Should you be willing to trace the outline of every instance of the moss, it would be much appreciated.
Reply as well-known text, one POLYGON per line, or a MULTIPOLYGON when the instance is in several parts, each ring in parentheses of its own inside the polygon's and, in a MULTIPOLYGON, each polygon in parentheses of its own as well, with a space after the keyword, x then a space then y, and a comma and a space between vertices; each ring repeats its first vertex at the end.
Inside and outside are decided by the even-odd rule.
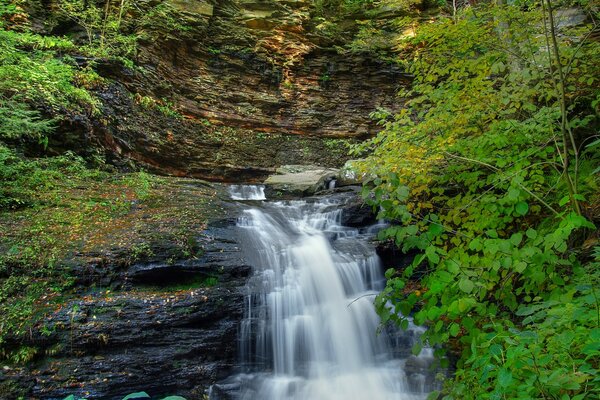
POLYGON ((0 357, 16 363, 25 362, 36 355, 26 348, 18 346, 25 334, 44 327, 41 322, 50 311, 76 295, 74 268, 88 263, 99 255, 120 254, 124 264, 151 256, 154 243, 169 243, 173 258, 190 258, 201 254, 201 249, 193 236, 205 228, 207 220, 219 216, 221 211, 213 200, 217 191, 203 182, 183 179, 161 178, 143 173, 127 174, 90 173, 86 170, 67 176, 53 176, 52 184, 39 193, 33 207, 0 212, 0 311, 4 323, 0 336, 0 357))
POLYGON ((22 387, 16 380, 11 379, 7 379, 0 382, 0 398, 7 399, 25 399, 29 388, 22 387))
POLYGON ((219 278, 213 275, 207 276, 199 274, 183 282, 175 282, 160 286, 154 285, 141 286, 136 289, 135 293, 148 292, 158 294, 164 293, 185 292, 201 288, 210 288, 216 286, 219 282, 219 278))

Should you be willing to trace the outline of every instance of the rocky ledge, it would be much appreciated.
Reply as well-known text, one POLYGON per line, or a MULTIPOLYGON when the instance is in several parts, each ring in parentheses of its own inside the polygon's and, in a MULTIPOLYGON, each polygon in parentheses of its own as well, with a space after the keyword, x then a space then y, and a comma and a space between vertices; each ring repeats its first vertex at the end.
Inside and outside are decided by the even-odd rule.
MULTIPOLYGON (((101 103, 101 112, 97 115, 70 115, 50 145, 51 149, 101 147, 114 164, 126 166, 133 163, 158 173, 222 181, 248 182, 262 180, 283 164, 316 163, 329 167, 339 167, 346 160, 346 144, 373 135, 378 127, 368 115, 378 108, 395 109, 399 104, 396 93, 411 80, 397 65, 380 61, 375 54, 353 52, 347 49, 354 35, 328 36, 319 26, 321 20, 312 2, 271 0, 257 2, 237 0, 192 1, 158 0, 138 3, 129 16, 133 22, 126 28, 139 38, 133 67, 115 61, 74 56, 80 66, 94 68, 103 80, 92 87, 101 103)), ((69 20, 57 21, 39 12, 39 18, 31 25, 52 27, 51 32, 82 34, 82 29, 69 20)), ((352 18, 342 23, 357 31, 359 26, 352 18)))
POLYGON ((142 390, 157 396, 178 393, 192 399, 201 397, 211 383, 226 376, 234 365, 237 349, 236 341, 238 325, 243 313, 243 287, 251 270, 243 259, 236 239, 235 218, 212 222, 197 238, 203 254, 197 258, 173 260, 170 247, 154 248, 152 259, 147 262, 139 262, 124 268, 119 262, 102 264, 104 269, 111 269, 111 287, 95 286, 87 277, 88 289, 75 299, 62 304, 44 320, 44 328, 28 338, 26 344, 38 347, 47 356, 25 368, 5 367, 0 381, 7 399, 23 395, 29 399, 62 399, 70 394, 91 399, 119 399, 129 393, 142 390), (12 394, 5 392, 12 386, 12 394))
MULTIPOLYGON (((37 357, 25 366, 5 365, 0 375, 0 397, 8 399, 62 399, 71 394, 89 399, 121 399, 124 395, 142 390, 154 396, 177 394, 190 399, 202 399, 211 385, 231 375, 235 369, 238 329, 244 310, 244 288, 252 268, 246 260, 238 235, 235 218, 245 204, 228 200, 226 187, 187 180, 168 180, 162 183, 170 193, 171 201, 178 204, 178 214, 162 205, 157 192, 153 201, 140 202, 128 213, 113 220, 107 229, 94 233, 107 241, 97 239, 94 249, 84 248, 78 258, 71 261, 77 280, 76 292, 63 300, 55 299, 53 307, 25 338, 19 338, 19 345, 37 348, 37 357), (187 252, 182 253, 180 243, 170 240, 168 225, 183 229, 176 218, 192 219, 195 212, 202 212, 200 219, 207 220, 196 233, 187 252), (130 245, 119 235, 129 232, 138 238, 146 238, 145 246, 130 245), (159 219, 155 221, 147 219, 148 213, 154 213, 159 219), (144 230, 154 231, 152 236, 145 236, 144 230), (136 223, 138 217, 143 219, 143 224, 136 223), (209 200, 211 211, 206 208, 209 200)), ((355 189, 349 187, 334 195, 344 197, 342 223, 354 226, 366 226, 375 222, 370 209, 362 206, 355 189)), ((192 229, 198 224, 194 221, 188 228, 192 229)))

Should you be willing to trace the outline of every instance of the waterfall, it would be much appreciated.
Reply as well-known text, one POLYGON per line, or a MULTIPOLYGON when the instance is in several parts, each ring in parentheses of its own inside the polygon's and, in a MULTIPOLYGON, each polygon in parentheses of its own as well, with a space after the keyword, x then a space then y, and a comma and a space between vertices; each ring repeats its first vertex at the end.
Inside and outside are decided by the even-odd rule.
POLYGON ((237 383, 234 398, 244 400, 382 400, 425 399, 427 387, 411 384, 404 370, 405 359, 394 357, 394 341, 388 332, 377 333, 380 320, 374 311, 373 298, 384 286, 381 262, 369 242, 370 234, 368 229, 361 230, 342 226, 339 202, 330 198, 314 201, 265 202, 259 207, 245 210, 238 223, 247 256, 255 270, 247 285, 246 310, 240 333, 241 373, 234 378, 237 383))
POLYGON ((264 191, 265 187, 261 185, 231 185, 229 188, 229 193, 233 200, 265 200, 265 196, 264 191))

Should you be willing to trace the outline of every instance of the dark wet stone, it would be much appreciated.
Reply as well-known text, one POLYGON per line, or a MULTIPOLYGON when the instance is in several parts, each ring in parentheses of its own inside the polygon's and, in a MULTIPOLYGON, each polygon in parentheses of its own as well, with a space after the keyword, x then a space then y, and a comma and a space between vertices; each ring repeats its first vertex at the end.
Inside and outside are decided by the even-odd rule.
POLYGON ((243 259, 235 233, 234 218, 213 223, 201 236, 203 254, 195 259, 168 261, 163 258, 168 252, 154 255, 152 261, 125 265, 105 256, 103 260, 80 269, 90 268, 90 275, 81 281, 102 285, 95 289, 91 288, 77 300, 69 302, 45 318, 43 334, 37 330, 27 343, 50 355, 26 369, 5 371, 0 381, 10 380, 26 391, 28 399, 63 399, 70 394, 91 399, 120 399, 128 393, 144 390, 154 397, 177 393, 190 399, 200 399, 212 384, 230 375, 236 363, 238 325, 243 316, 244 288, 251 269, 243 259), (121 282, 122 290, 112 291, 102 284, 105 280, 121 282))

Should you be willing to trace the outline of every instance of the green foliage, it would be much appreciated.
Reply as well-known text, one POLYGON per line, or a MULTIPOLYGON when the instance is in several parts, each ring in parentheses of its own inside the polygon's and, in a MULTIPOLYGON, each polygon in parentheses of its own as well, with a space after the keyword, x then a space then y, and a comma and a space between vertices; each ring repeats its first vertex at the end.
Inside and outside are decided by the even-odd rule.
POLYGON ((317 33, 336 41, 341 38, 345 39, 343 48, 337 48, 342 52, 368 53, 387 61, 391 61, 390 54, 397 40, 402 35, 400 27, 414 20, 406 16, 419 14, 419 8, 433 6, 422 0, 320 0, 315 2, 311 20, 317 33), (349 23, 352 19, 354 23, 349 23))
POLYGON ((0 211, 3 221, 6 217, 6 209, 30 208, 34 210, 28 219, 29 227, 25 229, 19 229, 15 226, 0 236, 0 313, 3 317, 0 333, 0 358, 18 364, 30 361, 37 353, 37 349, 30 347, 6 347, 7 340, 24 335, 43 315, 48 305, 43 306, 41 300, 55 297, 72 285, 73 279, 60 262, 63 249, 67 243, 60 233, 73 229, 80 221, 69 216, 64 198, 66 190, 73 189, 84 182, 88 184, 105 178, 106 174, 99 171, 87 169, 82 159, 70 153, 56 157, 33 160, 25 159, 10 149, 0 144, 0 211), (58 211, 51 217, 41 217, 36 214, 45 207, 63 207, 63 211, 58 211))
POLYGON ((148 243, 137 243, 131 247, 130 251, 130 255, 132 262, 142 260, 154 256, 154 253, 151 247, 148 243))
POLYGON ((321 15, 330 13, 345 14, 349 14, 356 13, 369 7, 373 4, 373 0, 316 0, 314 6, 317 14, 321 15))
MULTIPOLYGON (((141 27, 140 36, 144 39, 148 39, 153 40, 166 37, 182 37, 184 38, 193 36, 194 25, 185 16, 171 5, 166 2, 162 2, 146 12, 141 21, 141 27)), ((218 54, 218 50, 209 48, 210 54, 218 54)))
POLYGON ((139 172, 129 175, 123 178, 122 182, 133 189, 138 199, 143 200, 147 199, 150 193, 150 190, 152 186, 151 178, 149 174, 143 171, 139 171, 139 172))
MULTIPOLYGON (((47 138, 54 128, 54 120, 50 119, 44 119, 39 111, 30 109, 25 103, 16 101, 13 99, 2 99, 0 96, 0 139, 16 140, 25 137, 36 139, 41 143, 46 143, 47 138)), ((0 152, 5 153, 7 148, 0 148, 0 152)), ((4 153, 1 157, 7 157, 4 153)))
POLYGON ((600 52, 598 43, 585 40, 589 27, 563 28, 559 35, 548 30, 549 14, 534 6, 528 10, 490 5, 417 27, 416 36, 400 42, 401 59, 415 76, 405 108, 393 115, 381 109, 373 114, 384 128, 376 138, 354 148, 354 155, 370 153, 358 171, 373 178, 363 191, 365 200, 395 225, 380 233, 380 240, 392 240, 404 251, 418 251, 415 261, 403 271, 388 270, 388 284, 375 303, 383 320, 406 326, 408 316, 429 327, 423 338, 431 345, 458 354, 456 378, 444 389, 447 399, 593 398, 598 396, 598 328, 598 254, 592 259, 580 246, 596 228, 590 221, 598 221, 598 176, 593 174, 600 160, 594 138, 598 117, 597 59, 600 52), (418 278, 419 288, 407 283, 418 278))
POLYGON ((37 35, 0 30, 0 96, 5 97, 0 106, 5 106, 6 101, 19 102, 39 102, 44 103, 56 110, 61 107, 79 109, 85 108, 92 109, 98 104, 86 90, 75 85, 76 71, 69 58, 56 58, 55 50, 70 46, 69 42, 58 38, 54 41, 37 35))
MULTIPOLYGON (((212 199, 214 189, 202 185, 196 188, 182 190, 179 180, 167 180, 144 173, 118 174, 87 168, 84 160, 70 153, 58 157, 26 158, 4 146, 0 146, 0 189, 2 206, 0 210, 0 314, 2 318, 0 326, 0 360, 7 363, 21 364, 48 353, 48 349, 25 348, 32 346, 29 338, 51 333, 44 325, 49 315, 69 302, 77 293, 72 289, 76 280, 74 265, 86 265, 94 255, 114 248, 123 249, 113 261, 122 265, 151 257, 155 248, 170 243, 167 252, 161 255, 168 262, 202 256, 202 248, 195 236, 204 228, 205 215, 221 215, 212 199)), ((202 276, 182 287, 159 287, 159 291, 184 290, 215 285, 219 280, 213 276, 202 276)))
MULTIPOLYGON (((106 175, 99 171, 87 169, 83 159, 71 153, 56 157, 33 160, 24 159, 12 150, 0 144, 0 181, 3 185, 0 189, 0 211, 4 208, 16 208, 27 206, 41 205, 45 202, 54 202, 60 200, 60 193, 52 193, 76 176, 81 179, 100 179, 106 175)), ((73 181, 72 185, 77 184, 73 181)))
POLYGON ((166 99, 163 98, 161 101, 156 103, 156 108, 163 114, 168 117, 174 118, 177 119, 182 119, 183 117, 176 109, 174 104, 166 99))
POLYGON ((99 57, 125 57, 130 58, 136 55, 137 34, 124 34, 125 26, 129 21, 128 15, 134 5, 135 0, 126 0, 118 2, 101 2, 93 0, 59 0, 57 4, 59 16, 74 21, 85 30, 87 38, 87 44, 81 49, 91 55, 99 57))
POLYGON ((346 139, 325 139, 324 138, 323 143, 328 150, 333 151, 338 151, 345 150, 350 146, 350 142, 346 139))
POLYGON ((164 98, 160 100, 154 99, 153 97, 141 95, 139 93, 134 95, 134 101, 138 104, 145 108, 150 109, 156 109, 166 116, 172 118, 178 119, 182 119, 183 117, 177 110, 174 104, 170 101, 164 98))
MULTIPOLYGON (((83 245, 85 235, 91 233, 89 228, 130 212, 132 203, 127 195, 140 201, 148 198, 152 184, 148 175, 143 172, 110 179, 109 173, 87 167, 83 159, 71 153, 60 156, 35 159, 26 159, 0 143, 0 218, 3 222, 3 232, 0 236, 0 313, 2 320, 0 335, 0 358, 18 364, 30 361, 38 352, 35 348, 14 346, 31 329, 43 328, 39 323, 53 305, 53 300, 68 292, 74 281, 72 273, 65 263, 72 249, 83 245), (81 189, 106 186, 109 193, 102 197, 92 194, 81 198, 81 189), (18 213, 19 217, 14 217, 10 213, 18 213)), ((132 253, 141 258, 149 248, 133 246, 132 253)))
MULTIPOLYGON (((90 70, 78 70, 71 58, 60 54, 75 49, 75 45, 68 39, 52 36, 42 36, 26 31, 6 30, 3 22, 0 26, 0 144, 9 142, 14 145, 23 142, 36 141, 45 147, 57 123, 57 115, 67 112, 95 112, 99 104, 87 90, 86 87, 98 82, 99 77, 90 70), (43 107, 44 113, 40 112, 43 107)), ((0 7, 0 13, 5 16, 17 12, 17 8, 11 3, 3 1, 0 7)), ((6 147, 2 146, 0 152, 4 169, 11 157, 6 147)), ((6 197, 0 193, 0 208, 6 206, 6 197)), ((1 170, 0 174, 6 175, 7 170, 1 170)), ((6 194, 7 188, 3 187, 1 192, 6 194)))
POLYGON ((150 398, 150 396, 145 392, 135 392, 137 393, 132 393, 124 397, 122 400, 126 400, 144 398, 150 398))
POLYGON ((462 393, 469 393, 482 382, 495 387, 489 398, 499 398, 503 396, 516 399, 544 398, 563 398, 566 392, 571 392, 573 398, 592 398, 599 395, 598 386, 600 379, 597 361, 600 354, 600 332, 598 317, 598 304, 594 288, 588 283, 571 286, 568 292, 553 293, 546 301, 539 300, 520 306, 516 311, 516 315, 523 318, 521 324, 516 325, 508 321, 495 321, 488 326, 482 327, 489 332, 472 335, 470 356, 465 363, 473 367, 462 369, 457 376, 458 383, 454 389, 455 397, 464 398, 462 393))

